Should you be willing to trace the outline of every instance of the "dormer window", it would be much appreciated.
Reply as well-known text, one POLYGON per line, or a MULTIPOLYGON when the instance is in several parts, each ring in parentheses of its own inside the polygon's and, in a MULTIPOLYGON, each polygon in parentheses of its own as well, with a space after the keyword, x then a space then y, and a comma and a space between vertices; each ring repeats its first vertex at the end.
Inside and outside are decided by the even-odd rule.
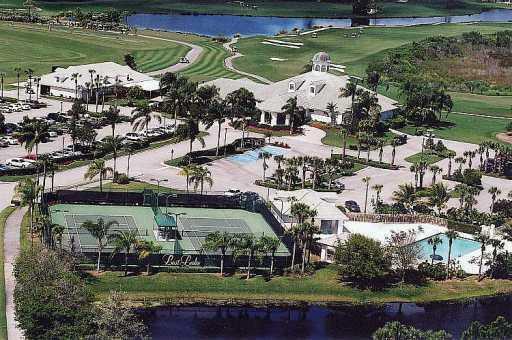
POLYGON ((315 93, 315 86, 313 85, 311 86, 310 87, 310 94, 314 95, 315 93))
POLYGON ((295 84, 294 82, 290 82, 289 85, 289 90, 290 92, 294 92, 295 90, 295 84))

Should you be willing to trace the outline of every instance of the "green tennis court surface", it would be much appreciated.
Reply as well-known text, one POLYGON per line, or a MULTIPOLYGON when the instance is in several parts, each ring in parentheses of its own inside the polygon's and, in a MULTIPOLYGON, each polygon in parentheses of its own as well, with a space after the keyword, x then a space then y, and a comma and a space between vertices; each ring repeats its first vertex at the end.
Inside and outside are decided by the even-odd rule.
MULTIPOLYGON (((207 235, 216 231, 237 234, 252 234, 256 237, 263 235, 275 236, 273 230, 259 213, 250 212, 242 209, 225 209, 162 207, 158 209, 148 206, 120 206, 73 204, 59 204, 51 207, 50 211, 53 222, 65 226, 66 231, 63 236, 63 243, 70 247, 72 240, 77 251, 90 252, 97 252, 97 240, 81 225, 87 220, 95 222, 101 217, 106 223, 116 221, 115 225, 111 227, 110 234, 125 230, 136 230, 141 239, 151 240, 160 244, 163 248, 162 253, 169 253, 196 254, 201 252, 203 243, 207 235), (177 215, 177 229, 181 237, 177 240, 171 239, 167 240, 158 233, 162 230, 162 221, 174 221, 177 215)), ((288 252, 285 246, 281 245, 277 252, 285 256, 288 252)), ((106 251, 112 250, 112 245, 107 245, 106 251)))

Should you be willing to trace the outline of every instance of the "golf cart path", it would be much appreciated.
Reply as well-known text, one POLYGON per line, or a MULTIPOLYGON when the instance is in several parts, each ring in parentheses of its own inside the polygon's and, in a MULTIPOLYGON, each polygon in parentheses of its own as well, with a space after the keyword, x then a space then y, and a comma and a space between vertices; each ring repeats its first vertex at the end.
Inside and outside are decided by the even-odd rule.
POLYGON ((178 72, 188 67, 197 61, 197 60, 202 53, 203 52, 203 48, 197 45, 187 42, 176 40, 164 38, 145 35, 137 35, 140 37, 171 42, 183 45, 192 48, 185 56, 189 61, 189 63, 178 63, 165 68, 163 69, 149 72, 145 73, 150 76, 156 76, 164 74, 168 72, 172 72, 173 73, 178 72))
POLYGON ((238 42, 238 38, 233 38, 230 42, 224 43, 223 46, 227 51, 231 53, 231 55, 224 60, 224 64, 227 69, 242 75, 244 75, 249 77, 254 78, 266 84, 272 84, 273 82, 261 76, 242 71, 239 70, 234 67, 233 62, 234 59, 238 58, 243 56, 244 55, 238 52, 233 53, 233 50, 231 46, 232 45, 238 42))
POLYGON ((14 267, 14 262, 20 251, 20 229, 23 217, 27 211, 27 208, 18 208, 9 216, 6 222, 4 234, 4 266, 5 284, 6 306, 6 314, 8 339, 24 339, 23 333, 16 323, 15 318, 14 292, 15 284, 15 279, 13 271, 14 267))

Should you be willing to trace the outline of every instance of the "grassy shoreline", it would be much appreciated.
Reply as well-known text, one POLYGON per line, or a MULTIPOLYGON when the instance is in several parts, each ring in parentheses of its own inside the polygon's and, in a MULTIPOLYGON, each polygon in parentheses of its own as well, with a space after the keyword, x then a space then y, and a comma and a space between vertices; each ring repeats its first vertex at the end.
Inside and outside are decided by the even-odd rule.
POLYGON ((397 302, 408 302, 421 303, 460 300, 508 294, 512 294, 512 280, 484 280, 479 282, 473 277, 462 280, 431 282, 424 286, 396 286, 380 291, 361 290, 339 283, 337 272, 333 265, 319 270, 312 276, 302 278, 278 276, 269 281, 260 276, 247 280, 242 279, 240 275, 222 278, 215 274, 161 273, 148 276, 143 275, 123 277, 120 272, 106 272, 90 280, 89 285, 97 299, 101 300, 113 289, 121 290, 127 294, 127 298, 134 303, 195 304, 201 303, 208 304, 224 303, 261 305, 284 304, 296 305, 307 304, 377 304, 397 302))

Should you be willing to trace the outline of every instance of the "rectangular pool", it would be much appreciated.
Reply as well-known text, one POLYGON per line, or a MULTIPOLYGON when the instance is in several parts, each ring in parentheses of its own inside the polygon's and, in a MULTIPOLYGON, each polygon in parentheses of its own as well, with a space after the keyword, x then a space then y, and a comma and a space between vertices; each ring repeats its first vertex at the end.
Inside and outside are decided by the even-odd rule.
MULTIPOLYGON (((449 241, 448 237, 444 234, 438 234, 422 240, 417 242, 421 248, 421 253, 422 259, 431 261, 432 250, 432 246, 427 243, 429 239, 434 236, 438 236, 442 241, 442 243, 437 245, 436 254, 442 256, 442 261, 446 261, 448 256, 449 241)), ((481 243, 474 240, 459 237, 453 240, 451 254, 452 259, 456 259, 480 249, 481 243)))
POLYGON ((267 152, 273 156, 280 155, 284 155, 288 151, 287 149, 269 145, 252 150, 249 150, 241 154, 234 155, 227 158, 229 160, 236 163, 243 165, 255 162, 259 159, 261 152, 267 152))

